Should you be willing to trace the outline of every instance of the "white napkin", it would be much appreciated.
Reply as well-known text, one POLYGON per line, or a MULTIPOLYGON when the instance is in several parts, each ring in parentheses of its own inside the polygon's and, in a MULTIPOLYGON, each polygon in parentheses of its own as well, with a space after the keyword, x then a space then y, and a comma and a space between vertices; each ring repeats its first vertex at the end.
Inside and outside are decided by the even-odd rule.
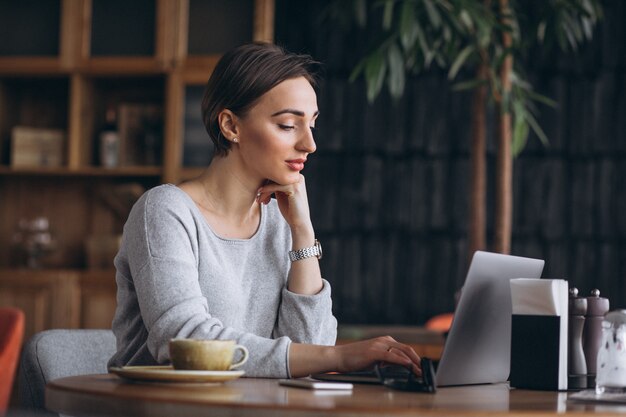
POLYGON ((560 316, 568 314, 568 281, 561 279, 540 279, 519 278, 510 280, 512 305, 512 313, 524 315, 543 315, 560 316))

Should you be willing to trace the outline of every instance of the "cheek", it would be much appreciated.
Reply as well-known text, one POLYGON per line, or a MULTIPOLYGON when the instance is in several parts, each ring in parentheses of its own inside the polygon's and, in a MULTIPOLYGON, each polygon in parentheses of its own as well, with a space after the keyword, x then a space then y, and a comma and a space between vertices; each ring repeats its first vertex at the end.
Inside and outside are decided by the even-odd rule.
POLYGON ((255 150, 256 152, 272 154, 280 152, 284 150, 284 146, 281 141, 279 136, 271 132, 258 132, 257 134, 249 136, 248 139, 250 142, 250 148, 255 150))

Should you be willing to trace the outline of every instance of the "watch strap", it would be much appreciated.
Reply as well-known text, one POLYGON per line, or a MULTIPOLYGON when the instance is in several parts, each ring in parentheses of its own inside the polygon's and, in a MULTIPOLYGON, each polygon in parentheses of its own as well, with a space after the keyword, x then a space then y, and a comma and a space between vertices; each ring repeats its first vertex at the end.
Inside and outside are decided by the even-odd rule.
POLYGON ((292 262, 312 257, 317 257, 319 260, 321 257, 321 253, 319 241, 316 238, 314 246, 301 249, 289 251, 289 257, 292 262))

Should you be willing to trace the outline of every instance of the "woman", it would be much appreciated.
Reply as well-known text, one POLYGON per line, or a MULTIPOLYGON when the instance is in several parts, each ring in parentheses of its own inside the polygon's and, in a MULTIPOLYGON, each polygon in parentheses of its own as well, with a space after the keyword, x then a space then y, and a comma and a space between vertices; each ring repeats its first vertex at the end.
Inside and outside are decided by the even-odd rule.
POLYGON ((135 205, 124 228, 122 246, 115 260, 117 271, 118 305, 113 325, 119 351, 110 360, 110 366, 158 364, 169 362, 168 342, 172 338, 233 339, 248 348, 250 355, 244 369, 248 376, 271 377, 299 377, 318 372, 359 370, 381 361, 410 366, 419 374, 419 358, 411 348, 387 337, 335 347, 336 321, 331 310, 330 284, 320 275, 321 246, 316 240, 309 213, 305 181, 301 173, 308 156, 316 150, 313 131, 318 113, 315 89, 318 64, 309 57, 291 54, 272 44, 251 44, 239 47, 225 54, 210 77, 202 104, 203 120, 215 147, 215 156, 202 176, 177 186, 163 185, 148 191, 135 205))

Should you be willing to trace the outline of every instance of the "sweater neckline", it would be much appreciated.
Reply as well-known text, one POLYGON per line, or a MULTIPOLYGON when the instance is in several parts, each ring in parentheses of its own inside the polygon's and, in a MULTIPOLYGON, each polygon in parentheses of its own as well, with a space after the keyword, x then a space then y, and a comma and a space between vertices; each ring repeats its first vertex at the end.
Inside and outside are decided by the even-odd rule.
POLYGON ((168 184, 166 185, 171 186, 183 194, 188 203, 190 204, 195 215, 199 217, 206 228, 219 240, 229 243, 244 243, 253 241, 260 235, 265 223, 265 214, 266 208, 264 204, 260 204, 260 215, 259 224, 253 235, 249 238, 227 238, 222 236, 215 232, 202 213, 199 208, 190 195, 175 184, 168 184))

